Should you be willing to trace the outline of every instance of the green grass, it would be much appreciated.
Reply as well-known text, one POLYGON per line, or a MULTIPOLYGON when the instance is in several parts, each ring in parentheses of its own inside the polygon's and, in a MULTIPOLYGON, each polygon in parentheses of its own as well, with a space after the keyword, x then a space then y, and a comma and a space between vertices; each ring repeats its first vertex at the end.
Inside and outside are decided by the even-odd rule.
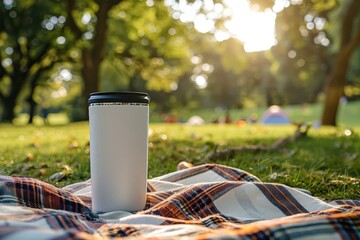
MULTIPOLYGON (((292 122, 311 122, 320 121, 322 112, 322 104, 318 103, 314 104, 310 104, 299 106, 300 105, 288 106, 283 107, 292 122)), ((356 101, 340 105, 338 115, 338 125, 344 127, 351 127, 360 126, 360 101, 356 101)), ((194 115, 199 115, 208 123, 212 122, 215 118, 223 117, 225 113, 218 109, 196 109, 190 110, 185 108, 174 110, 173 114, 180 118, 187 120, 194 115)), ((257 115, 259 119, 266 110, 265 108, 258 108, 254 109, 233 109, 229 112, 233 121, 239 120, 240 118, 245 119, 253 114, 257 115)), ((52 125, 64 125, 69 123, 66 113, 51 113, 48 117, 48 122, 52 125)), ((26 125, 28 118, 28 114, 20 114, 13 122, 17 126, 26 125)), ((150 117, 150 122, 154 123, 158 123, 162 122, 162 115, 155 112, 151 112, 150 117)), ((43 120, 40 116, 34 116, 34 125, 40 126, 45 124, 43 120)))
MULTIPOLYGON (((295 187, 304 188, 312 192, 312 194, 327 200, 340 199, 359 199, 360 195, 360 127, 348 129, 349 136, 345 135, 345 128, 323 128, 317 129, 311 129, 307 137, 288 144, 284 147, 273 151, 245 152, 238 155, 233 158, 219 159, 213 162, 243 169, 259 177, 262 181, 283 183, 295 187)), ((0 174, 7 175, 36 177, 60 187, 72 183, 90 178, 88 122, 83 122, 57 126, 16 126, 8 124, 0 124, 0 174), (58 181, 49 177, 58 172, 62 172, 66 177, 58 181)), ((295 126, 272 126, 250 125, 242 127, 234 125, 217 125, 191 126, 176 124, 151 124, 149 142, 149 178, 153 178, 176 170, 177 164, 182 161, 187 161, 196 165, 204 163, 205 155, 213 150, 217 144, 220 148, 258 144, 269 145, 278 139, 291 135, 295 130, 295 126)))
MULTIPOLYGON (((291 121, 295 122, 312 122, 321 120, 322 108, 322 104, 318 103, 314 104, 306 104, 301 106, 297 105, 291 106, 284 106, 283 108, 288 115, 291 121)), ((339 126, 348 127, 360 126, 360 101, 356 101, 354 102, 350 102, 346 104, 340 104, 339 109, 337 121, 339 126)), ((211 110, 207 109, 203 109, 189 110, 186 109, 182 110, 174 110, 174 114, 179 117, 186 119, 194 115, 198 115, 202 117, 206 122, 210 122, 214 119, 224 116, 225 112, 217 109, 211 110)), ((230 113, 232 120, 237 120, 241 118, 245 119, 254 114, 258 115, 259 120, 267 108, 257 108, 255 109, 242 109, 240 110, 232 109, 230 113)), ((152 122, 160 122, 161 118, 159 115, 153 114, 152 119, 151 117, 152 122)))

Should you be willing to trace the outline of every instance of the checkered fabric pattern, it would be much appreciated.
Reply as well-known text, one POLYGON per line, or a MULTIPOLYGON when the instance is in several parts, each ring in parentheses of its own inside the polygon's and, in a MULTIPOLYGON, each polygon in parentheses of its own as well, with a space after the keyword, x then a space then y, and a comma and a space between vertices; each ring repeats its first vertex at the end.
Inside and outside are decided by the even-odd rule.
POLYGON ((91 210, 91 181, 77 183, 63 188, 57 188, 47 183, 33 178, 21 177, 0 176, 0 239, 104 239, 125 237, 129 239, 328 239, 360 239, 360 199, 326 202, 312 196, 306 191, 289 187, 281 184, 261 182, 256 176, 241 170, 216 164, 206 164, 177 171, 148 181, 147 203, 144 210, 137 212, 116 211, 98 214, 91 210))

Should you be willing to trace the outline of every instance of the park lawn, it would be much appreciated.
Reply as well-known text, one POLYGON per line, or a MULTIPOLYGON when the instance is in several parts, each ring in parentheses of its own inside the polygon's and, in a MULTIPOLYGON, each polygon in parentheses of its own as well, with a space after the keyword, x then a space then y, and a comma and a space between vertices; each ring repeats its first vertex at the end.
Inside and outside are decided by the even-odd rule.
MULTIPOLYGON (((323 107, 322 103, 312 103, 314 104, 292 105, 288 105, 282 107, 285 111, 289 117, 292 122, 320 122, 321 120, 322 109, 323 107)), ((353 127, 360 126, 360 101, 353 101, 345 104, 343 103, 339 105, 338 115, 337 120, 338 125, 344 127, 353 127)), ((197 115, 203 118, 208 123, 212 121, 217 118, 224 117, 225 113, 224 110, 218 109, 194 109, 190 110, 186 108, 181 109, 174 109, 173 114, 179 118, 187 120, 192 116, 197 115)), ((230 110, 230 116, 233 121, 236 121, 240 119, 246 119, 250 116, 255 115, 260 120, 264 113, 268 109, 260 107, 259 108, 233 109, 230 110)), ((154 113, 150 116, 151 122, 161 122, 161 115, 154 113)))
MULTIPOLYGON (((287 144, 283 147, 273 150, 261 151, 245 151, 231 158, 217 159, 211 162, 204 161, 205 156, 217 146, 221 149, 232 146, 262 145, 268 146, 278 139, 293 135, 296 126, 274 126, 252 125, 239 126, 234 124, 228 125, 214 125, 192 126, 177 124, 158 124, 152 123, 150 127, 149 136, 149 178, 175 171, 178 162, 187 161, 196 165, 206 163, 216 163, 243 169, 259 177, 262 181, 283 183, 290 186, 307 189, 314 195, 326 200, 343 199, 360 199, 360 155, 358 149, 360 149, 360 127, 347 128, 330 128, 310 129, 307 137, 301 138, 287 144)), ((81 122, 55 126, 16 126, 8 124, 0 124, 0 175, 27 176, 38 178, 60 187, 76 182, 85 180, 90 177, 89 151, 89 130, 87 122, 81 122), (57 177, 62 176, 64 178, 55 178, 56 173, 57 177)))
MULTIPOLYGON (((312 122, 310 123, 320 122, 322 110, 322 103, 312 103, 314 104, 294 105, 283 106, 283 108, 292 122, 312 122)), ((353 127, 360 126, 360 101, 353 101, 345 104, 344 103, 340 104, 338 113, 337 122, 340 127, 353 127)), ((225 113, 223 109, 205 109, 207 108, 199 109, 178 108, 173 110, 170 114, 176 116, 180 120, 186 121, 192 116, 197 115, 204 119, 206 123, 210 123, 214 120, 224 117, 225 113)), ((240 119, 246 119, 253 115, 257 116, 259 120, 267 109, 259 107, 260 108, 232 109, 230 111, 230 117, 234 122, 240 119)), ((50 113, 48 117, 48 122, 52 125, 61 125, 68 124, 69 120, 67 114, 64 112, 60 112, 56 113, 50 113)), ((150 111, 150 123, 159 123, 163 122, 164 114, 150 111)), ((23 113, 18 115, 13 122, 16 125, 26 125, 28 118, 27 114, 23 113)), ((34 125, 43 125, 44 121, 40 116, 36 115, 34 118, 34 125)), ((149 110, 152 110, 151 105, 149 110)))

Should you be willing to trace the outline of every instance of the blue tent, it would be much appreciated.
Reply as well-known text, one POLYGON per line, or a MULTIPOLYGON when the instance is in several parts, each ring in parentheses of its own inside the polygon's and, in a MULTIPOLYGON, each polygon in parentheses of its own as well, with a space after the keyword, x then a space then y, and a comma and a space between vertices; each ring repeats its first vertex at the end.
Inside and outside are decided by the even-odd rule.
POLYGON ((288 115, 278 106, 274 105, 268 108, 268 109, 263 115, 260 121, 261 124, 276 125, 284 125, 289 124, 291 123, 289 118, 288 115))

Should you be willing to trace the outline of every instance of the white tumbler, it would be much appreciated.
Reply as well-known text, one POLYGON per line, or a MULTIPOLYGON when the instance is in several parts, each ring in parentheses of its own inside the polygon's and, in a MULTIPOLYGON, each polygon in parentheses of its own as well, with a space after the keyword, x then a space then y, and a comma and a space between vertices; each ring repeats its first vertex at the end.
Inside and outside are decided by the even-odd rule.
POLYGON ((145 207, 147 186, 148 156, 148 134, 149 112, 149 98, 148 94, 139 92, 98 92, 90 94, 89 101, 90 149, 91 183, 92 191, 92 209, 97 212, 106 212, 119 210, 128 211, 136 211, 141 210, 145 207))

